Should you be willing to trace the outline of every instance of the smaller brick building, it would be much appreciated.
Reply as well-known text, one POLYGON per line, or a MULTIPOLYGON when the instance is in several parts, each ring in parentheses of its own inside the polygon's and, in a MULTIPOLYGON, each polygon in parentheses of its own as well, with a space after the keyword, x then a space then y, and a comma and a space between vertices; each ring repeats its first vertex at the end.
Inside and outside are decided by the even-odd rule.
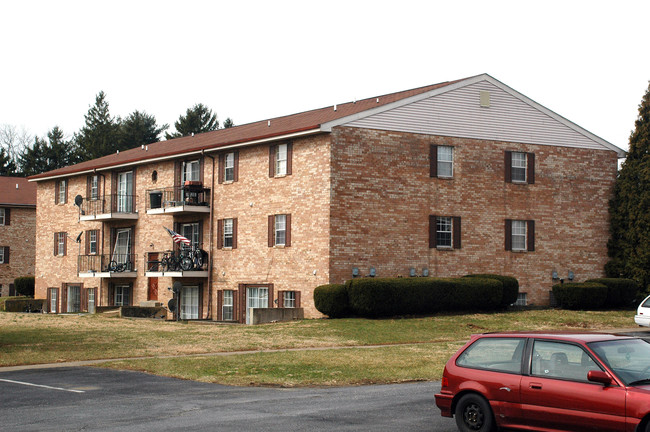
POLYGON ((36 184, 28 182, 26 178, 10 177, 0 177, 0 296, 14 295, 14 279, 18 277, 35 276, 36 202, 36 184))

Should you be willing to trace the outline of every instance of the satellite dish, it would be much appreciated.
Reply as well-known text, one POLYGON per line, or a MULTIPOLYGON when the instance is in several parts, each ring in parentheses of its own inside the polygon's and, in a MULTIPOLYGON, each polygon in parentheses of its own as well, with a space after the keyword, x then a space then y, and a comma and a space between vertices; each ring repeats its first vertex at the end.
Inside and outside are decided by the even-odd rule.
POLYGON ((180 293, 180 292, 182 288, 182 284, 180 281, 176 281, 173 283, 173 287, 172 289, 174 293, 180 293))
POLYGON ((74 205, 80 207, 83 201, 83 197, 80 195, 76 195, 74 201, 74 205))
POLYGON ((174 299, 170 299, 168 303, 168 308, 172 313, 175 312, 176 308, 176 300, 174 299))
POLYGON ((83 232, 84 231, 80 232, 75 241, 78 243, 82 242, 81 241, 81 239, 83 232))

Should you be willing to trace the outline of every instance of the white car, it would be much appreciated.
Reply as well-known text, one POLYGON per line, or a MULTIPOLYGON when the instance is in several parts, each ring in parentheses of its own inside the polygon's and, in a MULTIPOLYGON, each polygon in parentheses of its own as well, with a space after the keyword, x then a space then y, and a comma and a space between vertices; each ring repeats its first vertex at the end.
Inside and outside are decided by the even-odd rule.
POLYGON ((650 296, 648 296, 640 304, 637 309, 637 313, 634 319, 636 324, 640 326, 650 327, 650 296))

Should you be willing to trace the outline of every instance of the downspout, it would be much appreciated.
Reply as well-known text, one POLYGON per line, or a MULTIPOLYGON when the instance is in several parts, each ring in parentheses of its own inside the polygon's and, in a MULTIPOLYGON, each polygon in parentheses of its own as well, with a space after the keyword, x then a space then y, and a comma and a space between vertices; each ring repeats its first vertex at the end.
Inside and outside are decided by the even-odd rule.
POLYGON ((212 173, 210 197, 209 229, 208 246, 209 250, 208 271, 208 291, 209 299, 208 304, 207 319, 212 319, 212 304, 213 300, 212 291, 212 264, 214 259, 213 254, 213 227, 214 205, 215 172, 215 158, 209 154, 205 154, 205 150, 201 149, 202 156, 209 156, 212 160, 212 173))

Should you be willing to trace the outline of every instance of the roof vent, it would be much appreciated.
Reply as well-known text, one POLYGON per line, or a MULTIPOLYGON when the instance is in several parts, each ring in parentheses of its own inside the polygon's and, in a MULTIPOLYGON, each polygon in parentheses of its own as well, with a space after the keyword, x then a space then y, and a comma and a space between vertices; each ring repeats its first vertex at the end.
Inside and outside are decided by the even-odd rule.
POLYGON ((19 185, 17 182, 16 187, 16 189, 19 189, 19 185))
POLYGON ((148 151, 148 146, 149 145, 145 146, 145 151, 148 151))
POLYGON ((145 144, 141 145, 141 149, 144 150, 145 146, 143 145, 145 144))
POLYGON ((192 131, 191 136, 194 137, 194 132, 193 133, 192 131))
POLYGON ((376 101, 376 103, 379 103, 379 98, 377 98, 376 101))
POLYGON ((119 152, 119 148, 116 152, 116 154, 119 154, 120 150, 119 152))
POLYGON ((334 111, 337 111, 337 106, 335 103, 334 107, 334 111))
POLYGON ((480 106, 485 108, 489 108, 490 106, 490 92, 488 91, 480 91, 480 106))
POLYGON ((268 121, 268 127, 272 126, 271 125, 271 121, 269 119, 268 121))

